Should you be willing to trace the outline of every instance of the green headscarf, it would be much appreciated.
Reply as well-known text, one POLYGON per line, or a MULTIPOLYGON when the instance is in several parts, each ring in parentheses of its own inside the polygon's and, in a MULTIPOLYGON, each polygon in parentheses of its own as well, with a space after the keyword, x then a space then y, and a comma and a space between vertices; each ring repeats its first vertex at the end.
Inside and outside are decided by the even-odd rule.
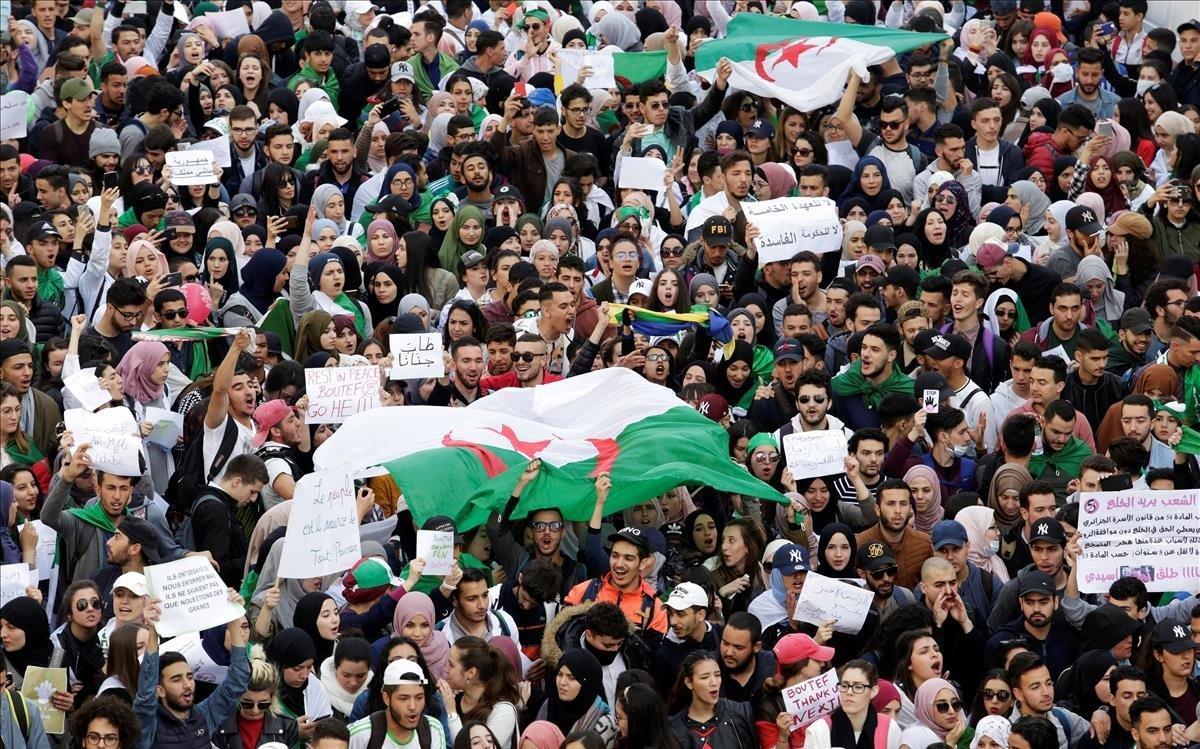
POLYGON ((457 268, 462 255, 471 249, 486 255, 486 250, 482 243, 482 230, 486 229, 486 222, 482 211, 477 207, 470 205, 461 205, 456 212, 454 219, 442 242, 438 255, 441 267, 449 269, 457 268), (481 229, 480 242, 472 246, 463 244, 459 238, 459 231, 464 223, 471 219, 476 219, 481 229))
POLYGON ((19 331, 15 337, 25 343, 30 344, 27 325, 27 317, 23 308, 19 303, 13 300, 6 300, 0 303, 0 307, 5 307, 13 310, 19 322, 19 331))
POLYGON ((886 395, 894 393, 910 395, 914 393, 914 380, 894 366, 891 375, 881 383, 874 383, 862 374, 861 360, 854 362, 849 368, 832 379, 832 389, 836 395, 846 397, 858 394, 862 396, 865 405, 872 410, 876 410, 886 395))
POLYGON ((746 454, 751 455, 758 447, 767 446, 773 447, 778 453, 779 449, 778 443, 770 432, 760 432, 752 437, 748 442, 746 448, 746 454))
POLYGON ((545 233, 543 224, 540 218, 535 213, 526 213, 519 216, 515 225, 515 229, 519 235, 522 229, 525 225, 532 224, 537 230, 539 237, 544 237, 545 233))

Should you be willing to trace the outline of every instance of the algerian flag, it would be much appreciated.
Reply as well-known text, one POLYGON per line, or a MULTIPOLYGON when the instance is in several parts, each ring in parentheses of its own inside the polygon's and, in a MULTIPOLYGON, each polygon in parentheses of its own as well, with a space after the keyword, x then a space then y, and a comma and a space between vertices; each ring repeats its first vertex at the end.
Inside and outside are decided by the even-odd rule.
POLYGON ((525 489, 513 515, 518 518, 538 509, 556 507, 570 520, 588 520, 595 503, 594 480, 603 471, 612 475, 612 489, 605 510, 615 512, 657 496, 681 484, 702 485, 779 502, 786 499, 730 460, 726 431, 678 399, 669 389, 654 385, 626 368, 611 368, 528 389, 506 388, 463 408, 411 406, 374 409, 354 415, 314 453, 317 470, 340 466, 358 473, 372 466, 383 466, 395 480, 418 523, 436 514, 451 515, 462 530, 484 523, 489 512, 502 509, 529 460, 539 458, 543 464, 537 480, 525 489))
MULTIPOLYGON (((780 100, 801 111, 810 111, 839 101, 851 70, 867 80, 867 66, 881 64, 902 52, 938 43, 947 38, 945 34, 926 34, 850 24, 803 21, 740 12, 730 21, 727 38, 702 44, 695 55, 697 71, 713 70, 721 58, 726 57, 733 63, 732 88, 780 100)), ((712 73, 702 72, 701 76, 712 80, 712 73)))

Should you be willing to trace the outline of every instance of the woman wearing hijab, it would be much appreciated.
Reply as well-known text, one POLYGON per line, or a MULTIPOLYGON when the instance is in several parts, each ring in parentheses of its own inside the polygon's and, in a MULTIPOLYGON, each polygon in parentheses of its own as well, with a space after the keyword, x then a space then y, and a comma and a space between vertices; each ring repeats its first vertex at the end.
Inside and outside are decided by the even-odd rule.
POLYGON ((815 571, 825 577, 853 579, 857 577, 855 563, 857 550, 856 535, 851 527, 841 522, 832 522, 824 526, 819 535, 818 550, 818 566, 815 571))
MULTIPOLYGON (((171 368, 171 353, 163 343, 156 341, 139 341, 132 346, 121 359, 116 368, 118 374, 122 379, 125 405, 129 407, 139 425, 143 436, 148 435, 154 425, 147 413, 148 408, 168 409, 173 399, 166 388, 171 368)), ((161 495, 166 492, 168 482, 175 469, 175 463, 171 449, 149 441, 143 441, 155 490, 161 495)))
POLYGON ((1072 200, 1057 200, 1049 205, 1043 215, 1042 227, 1045 231, 1045 236, 1035 249, 1032 257, 1035 263, 1044 265, 1050 254, 1056 250, 1066 246, 1067 242, 1066 214, 1076 205, 1072 200))
POLYGON ((994 512, 993 520, 1002 537, 1007 535, 1011 529, 1024 522, 1020 512, 1019 492, 1033 480, 1028 470, 1023 466, 1013 463, 1007 463, 999 468, 994 475, 988 493, 988 505, 994 512))
POLYGON ((1009 343, 1010 346, 1014 345, 1021 334, 1030 327, 1028 316, 1018 295, 1010 289, 1000 288, 990 294, 984 305, 984 324, 993 334, 1009 343))
POLYGON ((44 608, 31 597, 21 596, 10 601, 0 608, 0 622, 4 627, 3 647, 8 664, 8 671, 12 678, 9 689, 20 689, 26 670, 30 666, 48 667, 53 654, 48 617, 44 608))
POLYGON ((936 271, 947 260, 951 258, 953 248, 949 240, 949 233, 945 218, 933 207, 922 210, 917 216, 914 225, 914 232, 919 244, 917 250, 922 269, 926 271, 936 271))
POLYGON ((916 722, 904 730, 900 739, 901 749, 924 749, 933 744, 944 743, 953 747, 968 728, 967 716, 963 710, 961 698, 955 686, 945 679, 933 678, 925 681, 917 688, 914 699, 916 722))
POLYGON ((768 162, 755 167, 756 177, 761 173, 762 179, 766 181, 768 188, 768 199, 774 199, 788 196, 795 190, 797 183, 794 170, 783 164, 768 162))
POLYGON ((604 700, 604 683, 602 666, 593 654, 584 649, 574 648, 566 651, 559 661, 553 685, 548 685, 548 695, 537 715, 537 720, 550 722, 565 734, 587 730, 595 731, 603 737, 615 737, 617 729, 615 717, 611 708, 604 700))
POLYGON ((1002 584, 1008 581, 1009 574, 999 555, 1001 534, 995 519, 995 510, 990 507, 978 505, 964 508, 953 517, 967 530, 969 544, 968 559, 982 570, 988 570, 1002 584))
POLYGON ((1098 684, 1108 695, 1108 674, 1119 665, 1111 650, 1089 650, 1082 654, 1065 674, 1065 688, 1061 693, 1056 688, 1055 703, 1080 716, 1089 716, 1108 703, 1097 694, 1098 684))
POLYGON ((293 616, 293 626, 305 632, 313 643, 314 649, 314 669, 320 669, 321 665, 333 654, 340 624, 340 616, 336 601, 324 592, 313 592, 305 595, 297 602, 293 616))
POLYGON ((294 358, 299 361, 303 361, 312 355, 324 351, 332 356, 336 356, 336 328, 333 321, 333 316, 322 310, 313 310, 302 317, 296 331, 294 343, 294 358))
POLYGON ((1074 283, 1084 291, 1086 309, 1083 321, 1084 325, 1093 326, 1102 320, 1115 330, 1125 309, 1126 293, 1114 289, 1114 279, 1107 264, 1101 256, 1090 255, 1080 260, 1074 283))
POLYGON ((442 268, 456 268, 463 254, 472 250, 485 254, 487 249, 481 244, 486 224, 482 210, 472 205, 464 204, 458 208, 451 226, 444 239, 439 250, 438 259, 442 268))
MULTIPOLYGON (((240 287, 238 262, 233 245, 228 239, 218 236, 208 240, 204 250, 201 271, 201 279, 206 286, 216 307, 222 306, 240 287)), ((239 229, 238 238, 242 238, 239 229)))
POLYGON ((934 526, 943 519, 945 511, 942 505, 942 494, 944 488, 955 491, 957 486, 950 484, 943 486, 936 472, 928 466, 921 464, 911 467, 902 478, 912 491, 915 521, 915 527, 925 533, 931 532, 934 526))
POLYGON ((367 264, 365 271, 366 293, 366 303, 373 319, 380 322, 396 316, 400 295, 400 290, 403 286, 404 276, 400 269, 393 265, 376 262, 367 264))
POLYGON ((273 248, 265 247, 252 255, 240 272, 241 282, 237 291, 231 294, 219 312, 221 324, 228 327, 244 327, 257 326, 276 299, 280 298, 288 279, 286 272, 287 258, 283 253, 273 248))
POLYGON ((636 23, 623 13, 611 12, 606 14, 589 29, 589 33, 598 40, 598 44, 601 48, 609 45, 614 46, 625 52, 637 52, 642 50, 642 35, 636 23))
POLYGON ((951 180, 942 184, 935 197, 934 203, 942 215, 948 227, 947 244, 952 248, 960 248, 968 243, 971 231, 975 228, 975 220, 971 212, 968 194, 963 186, 957 180, 951 180), (949 197, 953 197, 953 206, 950 205, 949 197))
POLYGON ((345 214, 345 202, 341 191, 336 185, 328 184, 317 185, 312 195, 311 204, 315 210, 317 218, 332 220, 337 227, 339 234, 346 234, 349 227, 345 214), (339 218, 335 207, 332 216, 330 211, 337 198, 341 198, 342 210, 339 218))
POLYGON ((733 408, 741 409, 741 415, 746 412, 752 402, 758 381, 753 369, 754 359, 754 348, 750 342, 735 340, 723 347, 724 356, 718 367, 718 376, 713 384, 718 394, 722 395, 733 408))
POLYGON ((279 688, 275 696, 275 713, 294 719, 307 714, 332 715, 332 705, 325 689, 316 673, 316 652, 313 643, 308 634, 296 627, 289 627, 275 634, 265 646, 265 653, 268 660, 275 665, 281 675, 279 688))
POLYGON ((278 124, 291 126, 296 124, 298 120, 299 101, 294 92, 283 86, 278 86, 271 89, 267 96, 267 107, 266 114, 278 124))
MULTIPOLYGON (((271 545, 261 569, 247 614, 248 619, 252 624, 252 639, 261 642, 268 640, 275 632, 293 626, 293 617, 297 603, 306 593, 328 589, 340 576, 335 574, 303 579, 280 577, 279 564, 284 545, 277 540, 271 545), (277 584, 279 591, 278 601, 273 605, 267 599, 267 592, 277 584)), ((281 527, 276 531, 279 539, 284 535, 281 527)))
POLYGON ((1007 716, 995 715, 989 715, 982 718, 974 728, 974 734, 971 741, 970 749, 1009 749, 1009 740, 1012 724, 1007 716))
MULTIPOLYGON (((324 252, 311 256, 311 236, 306 236, 297 252, 297 263, 307 266, 307 274, 294 272, 290 274, 289 295, 294 322, 298 325, 301 317, 310 310, 319 309, 332 315, 350 313, 355 317, 355 327, 361 338, 369 337, 374 326, 369 311, 364 303, 350 297, 346 291, 358 292, 358 285, 352 288, 349 283, 353 270, 357 271, 357 257, 353 261, 354 269, 347 269, 338 255, 331 252, 324 252)), ((361 286, 361 271, 357 274, 357 283, 361 286)))
POLYGON ((418 645, 429 669, 437 679, 444 679, 449 664, 449 644, 443 632, 433 627, 437 621, 433 601, 425 594, 418 591, 413 591, 408 593, 398 601, 393 617, 393 633, 410 638, 418 645))
MULTIPOLYGON (((1143 368, 1133 384, 1132 393, 1146 395, 1153 399, 1174 398, 1178 399, 1182 393, 1179 375, 1170 365, 1154 363, 1143 368)), ((1102 454, 1106 452, 1112 441, 1122 436, 1124 432, 1121 423, 1121 401, 1110 406, 1095 434, 1096 449, 1102 454)))
POLYGON ((891 189, 885 165, 879 158, 872 156, 863 156, 855 165, 852 178, 849 184, 838 200, 839 204, 847 200, 858 198, 864 199, 870 205, 874 205, 875 200, 879 197, 882 191, 891 189))
POLYGON ((1018 180, 1010 185, 1010 193, 1015 192, 1017 198, 1023 207, 1028 207, 1026 214, 1028 218, 1025 223, 1025 230, 1027 234, 1034 235, 1041 234, 1046 210, 1050 207, 1051 202, 1048 196, 1044 192, 1031 182, 1027 180, 1018 180))
POLYGON ((0 481, 0 520, 3 520, 3 529, 0 533, 0 553, 2 553, 3 564, 16 564, 24 561, 22 551, 17 542, 17 534, 15 524, 8 521, 14 500, 14 492, 12 484, 7 481, 0 481))

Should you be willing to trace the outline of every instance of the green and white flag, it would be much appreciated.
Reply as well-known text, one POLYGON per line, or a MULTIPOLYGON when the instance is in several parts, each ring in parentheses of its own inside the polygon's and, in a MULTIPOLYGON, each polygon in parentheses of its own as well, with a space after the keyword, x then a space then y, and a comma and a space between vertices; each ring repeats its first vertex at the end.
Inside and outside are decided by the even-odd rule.
POLYGON ((652 384, 626 368, 611 368, 532 388, 506 388, 463 408, 412 406, 380 408, 354 415, 314 453, 317 470, 346 466, 357 474, 380 465, 392 475, 418 523, 434 515, 450 515, 463 530, 483 523, 491 511, 503 508, 526 465, 535 457, 543 461, 539 477, 524 491, 513 516, 520 517, 538 509, 556 507, 570 520, 588 520, 595 504, 594 480, 601 473, 610 473, 613 485, 605 510, 616 512, 685 484, 701 485, 784 503, 784 497, 730 460, 727 432, 677 398, 670 390, 652 384))

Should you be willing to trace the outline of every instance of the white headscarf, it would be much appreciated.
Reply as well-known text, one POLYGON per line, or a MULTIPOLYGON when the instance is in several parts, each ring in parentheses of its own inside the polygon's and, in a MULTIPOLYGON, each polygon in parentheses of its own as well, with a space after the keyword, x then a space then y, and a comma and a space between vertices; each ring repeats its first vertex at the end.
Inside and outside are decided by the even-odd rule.
POLYGON ((975 733, 970 745, 971 749, 978 749, 981 738, 985 736, 998 744, 1003 749, 1008 749, 1011 730, 1011 725, 1006 717, 998 715, 990 715, 981 719, 975 728, 975 733))
POLYGON ((1114 289, 1114 280, 1110 270, 1102 257, 1089 255, 1080 261, 1075 278, 1075 284, 1084 289, 1088 281, 1098 279, 1105 282, 1105 290, 1100 299, 1091 303, 1096 317, 1115 324, 1119 321, 1124 311, 1126 293, 1114 289))
POLYGON ((996 306, 1002 301, 1006 299, 1012 301, 1017 307, 1021 305, 1018 295, 1010 289, 1004 288, 999 288, 991 293, 984 304, 985 325, 994 335, 1001 336, 998 321, 995 314, 996 306))

